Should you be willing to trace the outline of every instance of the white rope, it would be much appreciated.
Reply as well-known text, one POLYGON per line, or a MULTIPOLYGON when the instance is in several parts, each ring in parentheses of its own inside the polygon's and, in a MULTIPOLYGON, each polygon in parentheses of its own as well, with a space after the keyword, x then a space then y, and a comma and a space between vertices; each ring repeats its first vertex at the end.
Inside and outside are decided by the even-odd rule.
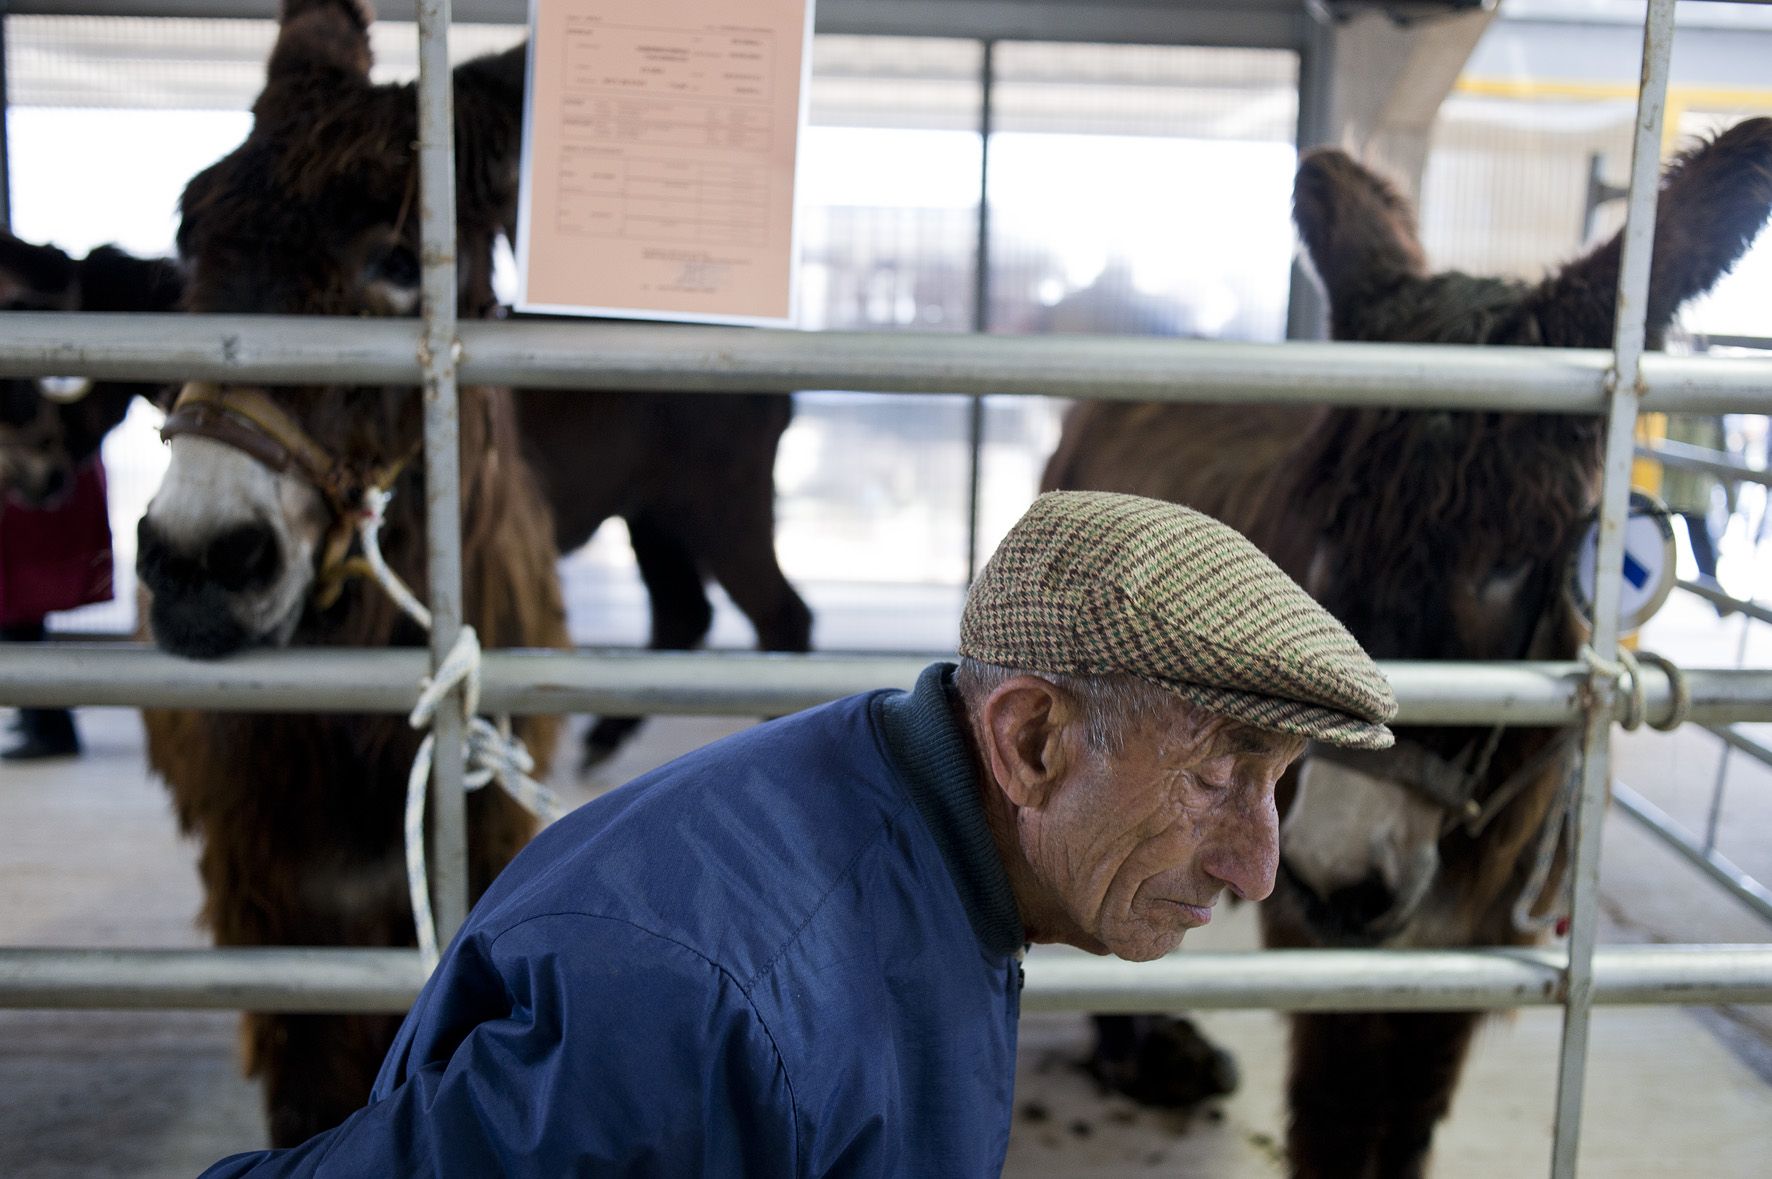
POLYGON ((432 630, 432 615, 391 568, 386 563, 379 545, 379 532, 385 520, 385 510, 392 497, 392 490, 370 487, 363 492, 360 510, 359 529, 364 555, 376 580, 397 604, 428 633, 432 630))
POLYGON ((1573 847, 1574 801, 1579 788, 1582 762, 1579 758, 1573 761, 1541 824, 1534 860, 1526 883, 1516 900, 1511 915, 1514 928, 1522 933, 1535 935, 1560 922, 1565 914, 1565 906, 1551 905, 1544 914, 1534 915, 1533 911, 1544 899, 1546 886, 1560 838, 1567 834, 1573 847))
MULTIPOLYGON (((1661 731, 1673 731, 1685 722, 1691 706, 1690 685, 1683 671, 1667 658, 1647 651, 1636 654, 1621 646, 1617 662, 1602 659, 1591 645, 1583 645, 1578 655, 1593 673, 1612 680, 1624 705, 1624 713, 1618 723, 1627 731, 1635 731, 1646 718, 1646 691, 1640 664, 1647 663, 1660 669, 1669 679, 1672 702, 1669 716, 1664 721, 1649 721, 1651 727, 1661 731)), ((1544 890, 1560 837, 1566 836, 1573 847, 1576 796, 1579 790, 1581 759, 1576 759, 1543 821, 1532 867, 1525 887, 1516 901, 1511 917, 1515 928, 1522 933, 1537 933, 1563 920, 1568 905, 1553 906, 1542 915, 1534 916, 1532 911, 1544 898, 1544 890)))
MULTIPOLYGON (((472 792, 493 781, 520 805, 547 824, 564 813, 554 793, 531 776, 535 760, 511 730, 508 716, 495 723, 477 714, 480 695, 481 649, 475 628, 463 624, 452 647, 433 674, 421 680, 419 697, 408 718, 413 729, 431 728, 438 707, 456 687, 461 687, 464 728, 464 789, 472 792)), ((428 732, 419 745, 407 783, 404 829, 408 889, 421 954, 428 969, 439 960, 439 945, 429 890, 425 829, 425 810, 435 748, 434 734, 428 732)), ((429 634, 433 616, 387 564, 379 548, 379 534, 391 493, 373 487, 364 493, 358 529, 366 561, 376 580, 402 610, 429 634)))
POLYGON ((421 742, 409 775, 404 816, 404 839, 408 889, 420 951, 427 973, 437 965, 439 957, 437 931, 429 895, 424 826, 425 804, 434 751, 434 736, 427 733, 421 742))

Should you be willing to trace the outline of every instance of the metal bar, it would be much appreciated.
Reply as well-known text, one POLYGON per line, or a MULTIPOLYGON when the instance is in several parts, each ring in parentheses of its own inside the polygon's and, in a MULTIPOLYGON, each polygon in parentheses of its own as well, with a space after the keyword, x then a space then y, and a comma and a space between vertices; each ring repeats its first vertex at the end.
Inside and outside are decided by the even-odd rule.
MULTIPOLYGON (((1614 367, 1611 373, 1595 584, 1592 647, 1605 661, 1618 658, 1618 616, 1623 579, 1624 542, 1636 422, 1644 393, 1642 365, 1646 334, 1646 306, 1654 242, 1659 176, 1659 154, 1674 26, 1674 0, 1649 0, 1643 35, 1641 80, 1629 184, 1628 206, 1615 307, 1614 367)), ((1593 959, 1599 917, 1601 829, 1611 774, 1609 746, 1618 682, 1596 667, 1589 684, 1591 707, 1585 733, 1581 787, 1574 814, 1570 924, 1563 1027, 1550 1172, 1558 1179, 1572 1179, 1576 1175, 1594 978, 1593 959)))
POLYGON ((1634 819, 1647 831, 1710 877, 1765 921, 1772 924, 1772 891, 1728 859, 1705 847, 1644 796, 1619 781, 1613 785, 1613 800, 1623 813, 1634 819))
MULTIPOLYGON (((410 709, 430 664, 421 650, 335 648, 250 652, 218 661, 191 661, 136 644, 55 644, 0 644, 0 703, 28 707, 85 706, 205 709, 250 712, 404 713, 410 709)), ((779 714, 880 687, 909 687, 926 664, 945 655, 792 655, 734 651, 716 654, 621 651, 570 652, 494 650, 483 656, 481 704, 488 713, 537 714, 604 712, 754 716, 779 714)), ((1382 662, 1400 703, 1399 723, 1564 726, 1581 719, 1586 668, 1573 662, 1467 664, 1416 662, 1382 662)), ((1701 723, 1772 722, 1772 670, 1686 669, 1691 698, 1690 720, 1701 723)), ((1672 695, 1664 673, 1644 667, 1646 718, 1657 722, 1672 714, 1672 695)))
POLYGON ((1092 0, 1088 3, 1030 3, 1020 0, 818 0, 819 31, 874 35, 987 39, 998 37, 1040 41, 1079 41, 1149 45, 1194 45, 1289 49, 1297 46, 1309 17, 1297 7, 1264 7, 1226 3, 1153 4, 1147 1, 1092 0))
POLYGON ((1763 350, 1772 350, 1772 337, 1723 334, 1696 333, 1692 339, 1692 346, 1696 349, 1702 351, 1715 347, 1724 347, 1763 350))
POLYGON ((1706 725, 1708 730, 1719 738, 1727 745, 1743 752, 1764 764, 1772 765, 1772 748, 1730 727, 1706 725))
MULTIPOLYGON (((898 36, 980 38, 1007 35, 1036 40, 1198 45, 1290 49, 1296 45, 1309 18, 1301 10, 1227 3, 1174 5, 1133 2, 1074 4, 1030 4, 1019 0, 819 0, 815 23, 819 33, 898 36)), ((11 0, 11 12, 40 15, 274 19, 278 7, 275 0, 11 0)), ((457 0, 455 22, 523 24, 528 13, 525 0, 457 0)), ((375 7, 383 20, 412 20, 414 0, 379 0, 375 7)))
POLYGON ((1665 467, 1705 472, 1738 482, 1752 482, 1772 487, 1772 471, 1753 468, 1735 460, 1725 453, 1677 442, 1664 440, 1654 447, 1638 446, 1635 451, 1638 457, 1654 460, 1665 467))
POLYGON ((7 18, 11 10, 10 5, 0 4, 0 228, 9 232, 11 227, 10 141, 8 112, 10 104, 9 86, 7 66, 7 18))
MULTIPOLYGON (((1337 35, 1331 26, 1314 20, 1308 22, 1297 51, 1297 109, 1295 125, 1295 147, 1299 153, 1334 142, 1337 137, 1334 83, 1337 35)), ((1301 251, 1292 261, 1289 271, 1287 316, 1285 334, 1288 340, 1323 340, 1327 333, 1327 302, 1301 251)))
MULTIPOLYGON (((1583 413, 1604 412, 1610 353, 1597 350, 1303 341, 1260 343, 1110 336, 1009 336, 944 333, 809 332, 682 325, 515 320, 462 322, 458 377, 464 383, 536 387, 701 392, 826 389, 899 393, 1028 394, 1083 399, 1361 405, 1583 413)), ((421 379, 416 357, 423 327, 412 319, 11 312, 0 318, 0 376, 61 375, 116 379, 401 382, 421 379)), ((1772 360, 1656 355, 1643 358, 1648 411, 1772 413, 1772 360)))
MULTIPOLYGON (((1497 1009, 1559 1003, 1563 955, 1550 949, 1497 949, 1450 951, 1310 951, 1188 952, 1145 964, 1055 951, 1036 951, 1028 959, 1024 1011, 1141 1012, 1166 1009, 1393 1010, 1497 1009)), ((403 1011, 423 985, 426 969, 415 950, 235 948, 207 950, 119 950, 0 948, 0 1008, 231 1009, 294 1011, 403 1011)), ((1594 1001, 1614 1005, 1760 1003, 1772 1001, 1772 947, 1692 946, 1606 946, 1594 954, 1594 1001)))
MULTIPOLYGON (((1149 964, 1063 953, 1029 955, 1023 1009, 1137 1013, 1164 1009, 1255 1008, 1301 1011, 1486 1009, 1554 1005, 1562 1001, 1563 954, 1550 949, 1476 949, 1457 951, 1269 950, 1229 953, 1181 953, 1149 964)), ((1594 1001, 1618 1005, 1667 1002, 1691 1005, 1737 1002, 1772 985, 1772 947, 1612 946, 1594 952, 1594 1001)))
MULTIPOLYGON (((420 0, 418 7, 419 67, 418 85, 423 337, 417 355, 424 372, 424 445, 429 608, 432 616, 430 650, 433 669, 440 666, 457 640, 462 623, 462 590, 459 408, 456 383, 457 255, 453 97, 447 42, 451 0, 420 0)), ((466 917, 468 906, 466 803, 464 783, 462 695, 459 687, 437 708, 431 729, 435 739, 428 810, 429 874, 438 942, 445 945, 466 917)))
MULTIPOLYGON (((987 39, 981 45, 980 76, 981 91, 979 129, 981 144, 975 255, 973 332, 982 335, 990 330, 991 267, 989 198, 990 148, 994 128, 995 42, 987 39)), ((982 395, 976 395, 969 401, 967 426, 969 460, 966 577, 966 584, 971 585, 979 568, 979 532, 981 489, 981 463, 985 418, 985 404, 982 395)))
POLYGON ((1696 582, 1680 578, 1676 583, 1679 588, 1704 598, 1719 607, 1725 614, 1733 612, 1761 622, 1772 623, 1772 609, 1758 603, 1735 598, 1728 594, 1696 582))
MULTIPOLYGON (((1704 850, 1708 853, 1715 850, 1721 817, 1726 783, 1734 749, 1726 740, 1719 756, 1712 797, 1707 816, 1704 850)), ((1753 616, 1744 616, 1740 627, 1735 662, 1736 667, 1744 666, 1751 633, 1753 616)), ((1762 504, 1760 527, 1764 527, 1768 505, 1762 504)), ((1760 530, 1756 530, 1755 548, 1757 556, 1760 530)))
MULTIPOLYGON (((7 8, 15 15, 67 17, 103 17, 276 20, 280 6, 277 0, 7 0, 7 8)), ((454 23, 524 24, 527 12, 526 0, 457 0, 454 23)), ((417 15, 417 0, 378 0, 374 7, 378 20, 413 22, 417 15)))
POLYGON ((428 975, 417 951, 402 949, 323 948, 230 948, 203 950, 28 949, 0 949, 0 1008, 117 1009, 206 1008, 295 1012, 391 1012, 407 1010, 428 975))

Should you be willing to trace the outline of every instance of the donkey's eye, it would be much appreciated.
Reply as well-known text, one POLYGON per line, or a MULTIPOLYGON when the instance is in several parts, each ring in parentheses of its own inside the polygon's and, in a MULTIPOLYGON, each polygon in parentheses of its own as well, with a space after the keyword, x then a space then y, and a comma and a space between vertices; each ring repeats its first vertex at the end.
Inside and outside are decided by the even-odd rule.
POLYGON ((402 288, 417 288, 421 279, 421 268, 417 254, 404 244, 394 244, 372 255, 365 267, 365 278, 368 283, 383 283, 402 288))

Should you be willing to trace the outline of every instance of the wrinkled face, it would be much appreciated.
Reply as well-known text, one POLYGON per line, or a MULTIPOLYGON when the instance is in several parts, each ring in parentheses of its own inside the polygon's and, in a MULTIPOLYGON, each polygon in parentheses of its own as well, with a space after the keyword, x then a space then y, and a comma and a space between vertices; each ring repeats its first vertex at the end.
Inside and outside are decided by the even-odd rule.
POLYGON ((1030 867, 1055 897, 1071 927, 1063 941, 1135 961, 1154 959, 1177 948, 1188 930, 1209 923, 1214 905, 1226 889, 1249 900, 1262 899, 1273 887, 1277 849, 1275 784, 1305 743, 1300 739, 1218 719, 1203 726, 1197 740, 1181 746, 1167 740, 1165 726, 1153 724, 1130 736, 1120 756, 1099 755, 1079 747, 1074 770, 1042 809, 1021 814, 1021 841, 1030 867))

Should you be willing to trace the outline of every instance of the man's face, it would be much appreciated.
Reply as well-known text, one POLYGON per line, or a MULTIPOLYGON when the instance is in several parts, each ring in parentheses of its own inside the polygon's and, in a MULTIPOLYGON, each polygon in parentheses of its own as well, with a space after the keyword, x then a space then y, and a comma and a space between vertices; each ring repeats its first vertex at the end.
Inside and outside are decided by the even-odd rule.
POLYGON ((1076 733, 1074 766, 1043 806, 1020 814, 1022 845, 1029 864, 1061 912, 1055 916, 1069 928, 1059 940, 1130 960, 1152 960, 1178 947, 1188 929, 1206 924, 1225 888, 1251 901, 1265 898, 1273 888, 1278 839, 1275 785, 1287 766, 1303 751, 1305 741, 1213 716, 1187 738, 1160 722, 1149 722, 1129 735, 1122 755, 1106 756, 1089 751, 1076 733))

